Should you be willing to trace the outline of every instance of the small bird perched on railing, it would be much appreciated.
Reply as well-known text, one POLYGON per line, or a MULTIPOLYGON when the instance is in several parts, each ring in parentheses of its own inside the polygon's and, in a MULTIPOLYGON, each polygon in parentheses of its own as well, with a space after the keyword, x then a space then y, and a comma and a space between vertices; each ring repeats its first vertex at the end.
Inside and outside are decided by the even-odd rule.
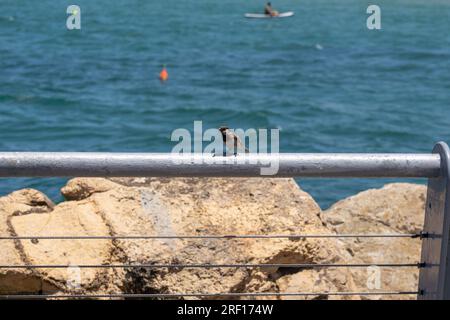
MULTIPOLYGON (((239 149, 240 150, 245 150, 245 153, 249 153, 249 151, 242 142, 240 138, 232 131, 226 126, 221 126, 219 129, 222 135, 223 141, 227 149, 233 150, 234 155, 236 156, 239 149)), ((225 151, 224 154, 226 154, 225 151)))

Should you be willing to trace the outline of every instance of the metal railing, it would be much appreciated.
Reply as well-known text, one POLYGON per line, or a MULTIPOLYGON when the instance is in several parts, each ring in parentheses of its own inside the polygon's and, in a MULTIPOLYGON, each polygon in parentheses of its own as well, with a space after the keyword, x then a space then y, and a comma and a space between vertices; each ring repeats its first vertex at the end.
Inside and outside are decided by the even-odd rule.
MULTIPOLYGON (((419 285, 417 290, 403 291, 333 292, 294 292, 191 293, 139 294, 121 293, 104 295, 100 294, 18 295, 0 295, 0 299, 90 298, 139 298, 200 297, 312 296, 323 295, 337 296, 366 295, 416 295, 420 299, 450 299, 449 241, 450 221, 450 151, 445 143, 439 142, 430 154, 253 154, 242 156, 221 157, 199 154, 190 155, 123 153, 0 152, 0 177, 70 177, 74 176, 87 177, 183 177, 367 177, 428 178, 428 183, 424 226, 422 232, 415 234, 306 234, 284 235, 215 235, 143 236, 139 235, 93 236, 8 236, 0 235, 0 241, 13 241, 47 239, 78 239, 94 241, 100 239, 192 239, 196 240, 209 239, 260 239, 283 238, 291 239, 312 238, 410 238, 422 240, 421 261, 416 263, 324 264, 125 264, 103 265, 76 265, 77 268, 256 268, 297 268, 301 269, 322 268, 401 267, 419 269, 419 285), (261 175, 261 167, 276 161, 279 171, 274 175, 261 175)), ((70 265, 0 265, 0 269, 22 268, 27 269, 54 268, 70 268, 70 265)))
POLYGON ((224 157, 216 157, 206 154, 193 154, 185 155, 157 153, 146 154, 138 153, 83 153, 61 152, 0 152, 0 177, 156 177, 332 177, 438 177, 440 173, 440 156, 436 154, 252 154, 224 157), (280 167, 275 175, 261 175, 260 169, 270 163, 275 163, 280 167))

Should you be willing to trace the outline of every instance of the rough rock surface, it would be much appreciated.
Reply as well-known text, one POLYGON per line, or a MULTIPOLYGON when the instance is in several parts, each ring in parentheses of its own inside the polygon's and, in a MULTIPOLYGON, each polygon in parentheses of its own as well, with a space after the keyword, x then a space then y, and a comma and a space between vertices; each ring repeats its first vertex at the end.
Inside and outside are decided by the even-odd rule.
MULTIPOLYGON (((35 190, 20 190, 0 199, 1 234, 8 236, 84 236, 96 234, 108 234, 108 228, 101 216, 96 213, 95 204, 80 200, 75 207, 69 201, 56 206, 43 194, 35 190)), ((94 241, 72 240, 56 240, 29 239, 25 240, 2 240, 3 249, 0 258, 1 263, 7 265, 63 265, 102 264, 110 262, 113 247, 110 241, 100 240, 94 241)), ((97 288, 100 284, 101 273, 105 270, 97 269, 89 269, 81 270, 73 268, 42 268, 29 270, 25 269, 0 269, 0 293, 20 293, 55 292, 69 288, 75 290, 85 289, 92 290, 97 288), (75 286, 71 283, 76 281, 75 286)))
MULTIPOLYGON (((14 192, 7 196, 0 198, 0 234, 4 236, 15 236, 17 235, 12 226, 12 219, 23 214, 42 214, 51 211, 54 205, 47 197, 37 191, 28 189, 18 191, 14 192)), ((38 292, 46 288, 52 288, 52 284, 34 272, 24 269, 0 269, 0 293, 23 292, 29 291, 38 292)), ((19 265, 28 263, 28 258, 24 253, 22 245, 20 241, 8 241, 6 240, 1 242, 0 265, 19 265)))
MULTIPOLYGON (((35 190, 20 190, 0 199, 0 235, 5 236, 140 236, 281 234, 378 233, 397 232, 414 233, 420 230, 422 225, 425 187, 407 184, 392 184, 378 190, 370 190, 344 200, 323 213, 311 197, 300 189, 292 179, 205 179, 191 178, 165 179, 143 178, 74 178, 60 191, 68 201, 55 205, 43 194, 35 190)), ((242 268, 76 268, 80 265, 137 264, 213 264, 314 263, 381 262, 416 262, 420 251, 419 241, 408 239, 361 239, 340 241, 336 239, 140 239, 50 240, 38 239, 2 240, 1 265, 70 265, 72 268, 0 269, 0 294, 35 293, 186 293, 237 292, 288 292, 367 291, 367 271, 341 268, 330 269, 242 268)), ((417 282, 417 271, 382 269, 382 290, 413 289, 417 282)), ((318 295, 304 298, 317 299, 340 298, 335 296, 318 295)))
MULTIPOLYGON (((334 204, 331 208, 323 212, 321 216, 327 227, 338 233, 377 234, 385 234, 400 233, 415 234, 421 231, 424 219, 426 192, 426 186, 403 183, 386 184, 382 189, 374 189, 365 191, 334 204)), ((351 262, 360 263, 416 263, 420 261, 420 254, 421 244, 419 239, 403 238, 356 238, 344 239, 347 250, 352 256, 351 262)), ((418 268, 379 268, 380 290, 416 291, 418 282, 418 268)), ((373 269, 365 270, 359 270, 353 269, 352 274, 358 290, 366 291, 377 286, 376 279, 378 271, 373 269)), ((373 296, 369 298, 379 299, 393 298, 397 299, 408 298, 413 300, 416 296, 373 296)))
MULTIPOLYGON (((38 200, 39 208, 31 207, 30 192, 35 197, 45 199, 44 195, 36 191, 19 192, 22 198, 15 194, 2 198, 1 218, 9 221, 9 229, 3 230, 3 234, 24 236, 29 235, 145 235, 149 236, 279 234, 328 233, 319 217, 321 211, 313 199, 299 188, 292 179, 157 179, 145 178, 95 179, 75 178, 62 189, 63 195, 69 200, 53 207, 48 201, 38 200)), ((69 265, 92 264, 184 264, 207 263, 211 264, 258 263, 329 263, 342 262, 349 254, 334 241, 325 239, 212 239, 90 240, 17 240, 6 255, 2 255, 5 264, 52 264, 69 265)), ((304 282, 307 290, 315 288, 310 279, 312 274, 337 290, 351 290, 353 285, 349 272, 339 278, 311 270, 294 270, 227 268, 157 268, 153 269, 133 268, 50 269, 33 270, 40 287, 27 286, 19 290, 3 285, 12 279, 3 270, 0 286, 4 292, 16 291, 33 293, 80 292, 99 293, 108 292, 145 293, 276 292, 287 286, 300 290, 304 285, 290 286, 288 278, 294 273, 297 280, 304 282)), ((20 269, 19 274, 25 276, 27 269, 20 269)))

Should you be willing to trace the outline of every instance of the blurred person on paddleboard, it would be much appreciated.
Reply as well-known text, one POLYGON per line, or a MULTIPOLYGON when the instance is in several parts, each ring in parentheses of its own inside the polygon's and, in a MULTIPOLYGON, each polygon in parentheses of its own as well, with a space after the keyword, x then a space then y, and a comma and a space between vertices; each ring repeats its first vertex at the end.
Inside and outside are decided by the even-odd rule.
POLYGON ((274 16, 278 16, 279 14, 279 12, 273 9, 271 3, 272 2, 267 2, 267 5, 266 3, 264 11, 266 15, 274 16))

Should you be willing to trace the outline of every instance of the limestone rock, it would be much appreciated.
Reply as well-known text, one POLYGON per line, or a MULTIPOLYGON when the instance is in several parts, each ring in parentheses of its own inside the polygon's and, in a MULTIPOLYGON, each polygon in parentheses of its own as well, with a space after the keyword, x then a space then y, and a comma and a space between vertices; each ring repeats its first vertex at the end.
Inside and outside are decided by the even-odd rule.
POLYGON ((99 193, 107 191, 115 187, 115 184, 105 179, 91 179, 82 178, 78 179, 70 180, 61 190, 61 192, 64 196, 66 200, 80 200, 84 199, 88 197, 94 193, 99 193))
MULTIPOLYGON (((54 205, 45 195, 35 190, 27 189, 14 192, 7 196, 0 198, 0 235, 9 237, 18 236, 12 225, 12 220, 20 215, 35 214, 37 215, 44 214, 50 211, 54 205)), ((0 294, 38 292, 44 289, 53 287, 51 283, 42 278, 36 271, 32 271, 25 269, 14 268, 12 269, 0 269, 0 294)), ((28 262, 21 241, 15 240, 2 240, 1 244, 0 265, 22 265, 28 262)))
MULTIPOLYGON (((88 264, 107 264, 111 262, 111 256, 113 249, 112 242, 108 240, 78 240, 74 239, 66 240, 50 240, 34 239, 32 240, 20 240, 22 253, 26 258, 25 263, 33 265, 70 265, 70 268, 48 268, 36 270, 42 278, 52 283, 61 290, 96 290, 104 284, 101 279, 108 270, 90 268, 82 269, 76 266, 88 264)), ((16 234, 26 236, 73 236, 106 235, 111 234, 106 224, 94 204, 87 201, 80 201, 75 207, 69 202, 59 204, 52 212, 36 214, 32 213, 23 215, 15 216, 11 219, 11 224, 16 234)))
MULTIPOLYGON (((285 276, 277 280, 277 284, 280 290, 280 291, 288 293, 309 292, 329 292, 346 291, 344 290, 339 290, 328 275, 326 270, 317 270, 312 269, 285 276)), ((302 300, 311 299, 312 297, 305 296, 287 296, 283 299, 290 300, 302 300)), ((328 295, 314 295, 312 298, 316 300, 327 299, 328 295)), ((337 296, 337 300, 342 297, 337 296)), ((332 297, 330 298, 336 299, 336 297, 332 297)))
MULTIPOLYGON (((404 233, 417 233, 422 230, 425 208, 426 186, 403 183, 395 183, 387 185, 380 189, 368 190, 338 202, 321 214, 322 219, 328 227, 337 233, 375 234, 404 233)), ((403 238, 364 238, 352 239, 344 239, 347 250, 352 256, 351 261, 357 263, 416 263, 420 261, 420 254, 421 244, 419 239, 403 238)), ((389 291, 401 290, 406 291, 417 291, 418 277, 418 268, 409 268, 354 269, 352 273, 358 289, 364 291, 377 288, 380 283, 379 289, 389 291)), ((415 298, 415 296, 371 296, 375 299, 388 299, 415 298)))
MULTIPOLYGON (((421 230, 424 216, 425 187, 411 184, 392 184, 377 190, 369 190, 339 202, 323 213, 311 197, 300 189, 292 179, 218 179, 179 178, 175 179, 135 178, 102 179, 74 178, 61 191, 68 201, 55 205, 40 192, 28 189, 15 192, 0 199, 0 234, 8 236, 98 236, 104 235, 157 236, 277 234, 382 233, 415 233, 421 230)), ((236 239, 231 237, 226 239, 200 239, 42 240, 2 240, 1 265, 68 265, 72 268, 12 269, 0 269, 0 294, 23 293, 163 293, 292 292, 369 291, 370 270, 337 268, 333 269, 244 268, 103 268, 77 269, 76 265, 137 264, 180 264, 349 263, 413 263, 419 260, 420 240, 414 239, 236 239)), ((382 268, 380 290, 414 290, 417 286, 417 269, 382 268)), ((343 297, 320 294, 307 299, 347 299, 359 297, 343 297)))
MULTIPOLYGON (((39 193, 40 201, 28 196, 23 201, 19 199, 23 192, 0 199, 0 218, 9 221, 3 234, 31 235, 82 235, 180 236, 187 235, 223 235, 329 233, 320 219, 320 208, 311 197, 300 189, 292 179, 200 179, 196 178, 174 179, 132 178, 102 179, 77 178, 70 181, 61 191, 69 201, 53 206, 39 193)), ((161 264, 308 263, 331 263, 344 261, 349 255, 336 241, 324 239, 221 239, 141 239, 105 240, 19 240, 2 256, 5 264, 51 264, 68 265, 91 264, 161 264)), ((101 293, 105 292, 144 293, 270 292, 279 292, 292 274, 297 273, 296 278, 307 279, 310 271, 261 268, 130 268, 56 269, 38 269, 33 271, 33 278, 41 285, 27 288, 27 292, 42 292, 43 283, 48 284, 44 292, 74 292, 101 293)), ((322 272, 323 283, 339 289, 352 285, 352 279, 346 276, 339 278, 322 272)), ((7 275, 3 283, 13 283, 13 277, 7 275)), ((23 268, 20 274, 26 274, 23 268)))
MULTIPOLYGON (((102 279, 102 275, 106 271, 101 269, 81 269, 75 266, 85 264, 104 264, 110 262, 112 247, 111 241, 105 240, 88 241, 84 240, 57 240, 28 239, 24 240, 4 240, 0 257, 1 264, 12 265, 70 265, 70 268, 7 269, 0 269, 0 293, 41 293, 50 294, 62 291, 74 290, 79 291, 97 289, 106 283, 102 279)), ((68 236, 109 235, 109 229, 93 205, 86 201, 80 201, 74 206, 67 202, 56 206, 43 194, 35 190, 20 190, 0 199, 0 231, 2 235, 13 236, 68 236)))
MULTIPOLYGON (((74 189, 99 187, 102 192, 94 192, 89 200, 96 205, 106 218, 113 233, 119 235, 157 235, 161 236, 206 235, 287 234, 327 232, 319 218, 320 208, 309 195, 299 189, 292 179, 170 179, 122 178, 113 180, 118 185, 105 193, 104 185, 111 185, 109 180, 90 182, 94 179, 74 179, 63 191, 64 195, 74 189)), ((228 239, 188 240, 164 239, 160 240, 119 240, 114 243, 122 255, 118 258, 132 263, 159 264, 195 264, 199 263, 216 264, 251 263, 315 263, 341 261, 332 241, 327 240, 247 239, 228 239)), ((179 270, 157 269, 124 269, 124 291, 131 292, 165 292, 169 293, 192 292, 236 292, 256 289, 270 291, 278 291, 276 283, 269 278, 277 269, 252 270, 230 268, 212 269, 192 269, 184 268, 179 270), (256 272, 262 272, 266 275, 264 283, 252 287, 249 282, 254 281, 256 272)))

